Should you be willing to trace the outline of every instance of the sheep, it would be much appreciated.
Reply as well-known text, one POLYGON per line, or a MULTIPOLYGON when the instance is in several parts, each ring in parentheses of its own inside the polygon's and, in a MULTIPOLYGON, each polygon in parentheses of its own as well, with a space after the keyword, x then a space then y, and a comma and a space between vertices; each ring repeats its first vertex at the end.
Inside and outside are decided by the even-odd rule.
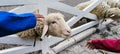
POLYGON ((115 0, 105 0, 106 3, 112 8, 116 8, 116 7, 120 8, 120 2, 119 2, 115 0))
MULTIPOLYGON (((96 15, 97 15, 97 16, 99 20, 103 20, 105 18, 110 18, 114 20, 115 21, 119 22, 120 20, 119 21, 120 17, 119 19, 120 15, 120 3, 114 0, 103 0, 98 6, 94 8, 91 12, 92 13, 96 15)), ((91 0, 83 3, 81 3, 74 7, 77 9, 82 10, 90 4, 93 2, 91 0)), ((99 27, 98 25, 98 27, 100 28, 97 29, 101 31, 99 32, 104 32, 100 29, 98 29, 104 27, 103 25, 99 27)), ((77 26, 75 25, 79 25, 81 23, 77 24, 79 23, 76 24, 72 26, 75 27, 77 26)), ((106 28, 109 29, 110 27, 109 28, 107 24, 106 28)), ((89 21, 85 21, 85 18, 83 22, 87 22, 86 23, 89 21)), ((100 21, 99 26, 101 23, 100 21)), ((80 22, 82 21, 77 21, 80 22)), ((87 18, 86 20, 88 20, 87 18)))
MULTIPOLYGON (((103 19, 103 18, 112 18, 113 20, 120 21, 118 20, 120 16, 120 9, 116 7, 114 7, 112 6, 113 3, 115 3, 114 1, 112 1, 113 2, 112 4, 110 5, 111 0, 109 1, 109 0, 106 0, 107 2, 105 2, 103 1, 102 3, 98 5, 96 8, 92 10, 91 13, 96 14, 98 18, 98 19, 103 19), (107 3, 109 3, 108 5, 107 3), (112 9, 111 7, 113 7, 112 9)), ((87 1, 87 2, 81 3, 76 6, 75 6, 75 8, 79 9, 79 10, 83 10, 86 7, 93 2, 92 1, 87 1)), ((119 5, 116 5, 119 6, 119 5)), ((118 3, 117 3, 118 4, 118 3)))
POLYGON ((35 37, 36 35, 37 37, 37 39, 41 39, 41 36, 42 38, 45 34, 46 36, 50 35, 58 37, 65 38, 70 37, 71 33, 71 29, 70 28, 66 23, 64 19, 64 15, 63 15, 60 13, 51 13, 46 16, 45 17, 44 22, 39 22, 41 21, 37 22, 37 24, 35 28, 24 31, 17 34, 20 38, 30 39, 34 39, 35 37))

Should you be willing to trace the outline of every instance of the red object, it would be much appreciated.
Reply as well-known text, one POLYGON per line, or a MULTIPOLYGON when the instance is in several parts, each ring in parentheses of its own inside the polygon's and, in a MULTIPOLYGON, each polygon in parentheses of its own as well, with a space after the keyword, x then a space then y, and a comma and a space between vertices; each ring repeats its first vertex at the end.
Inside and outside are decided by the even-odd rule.
POLYGON ((92 42, 96 49, 100 49, 108 51, 120 53, 120 39, 103 39, 105 40, 101 39, 94 39, 96 40, 92 40, 92 42))

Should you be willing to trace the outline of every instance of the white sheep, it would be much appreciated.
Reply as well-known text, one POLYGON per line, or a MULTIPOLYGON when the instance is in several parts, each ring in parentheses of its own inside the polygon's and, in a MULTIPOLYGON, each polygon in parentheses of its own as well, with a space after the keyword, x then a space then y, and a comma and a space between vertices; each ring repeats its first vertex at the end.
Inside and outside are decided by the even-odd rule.
POLYGON ((116 7, 120 8, 120 2, 119 2, 116 0, 105 0, 103 1, 107 2, 108 5, 112 8, 116 8, 116 7))
POLYGON ((24 31, 17 34, 19 37, 29 39, 34 39, 35 36, 37 36, 37 39, 41 39, 41 35, 43 38, 44 35, 48 35, 46 36, 51 35, 53 36, 65 38, 70 37, 71 33, 71 29, 70 28, 66 23, 64 19, 64 16, 60 13, 51 13, 46 16, 45 17, 45 21, 43 22, 37 22, 37 24, 35 28, 24 31))
MULTIPOLYGON (((118 22, 118 19, 120 17, 120 9, 112 6, 113 3, 119 4, 111 0, 106 0, 99 4, 97 7, 91 11, 91 13, 96 14, 99 19, 103 19, 103 18, 112 18, 113 20, 116 20, 117 19, 118 22), (110 2, 111 2, 111 5, 110 5, 110 2), (109 3, 108 5, 107 3, 109 3), (113 7, 112 9, 111 7, 113 7), (104 2, 107 1, 107 2, 104 2), (112 1, 112 2, 111 1, 112 1)), ((86 7, 93 2, 91 1, 84 2, 79 4, 77 6, 75 6, 75 8, 79 9, 79 10, 83 10, 86 7)), ((114 5, 114 6, 119 6, 119 5, 114 5)))

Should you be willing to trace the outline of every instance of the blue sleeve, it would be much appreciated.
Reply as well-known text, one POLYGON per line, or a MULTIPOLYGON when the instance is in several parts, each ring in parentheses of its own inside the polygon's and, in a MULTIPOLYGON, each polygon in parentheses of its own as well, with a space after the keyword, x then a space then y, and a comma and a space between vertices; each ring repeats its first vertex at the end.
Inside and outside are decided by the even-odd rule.
POLYGON ((30 13, 19 14, 9 13, 11 12, 0 11, 0 37, 7 35, 13 34, 21 31, 35 27, 36 23, 36 19, 34 14, 30 13))

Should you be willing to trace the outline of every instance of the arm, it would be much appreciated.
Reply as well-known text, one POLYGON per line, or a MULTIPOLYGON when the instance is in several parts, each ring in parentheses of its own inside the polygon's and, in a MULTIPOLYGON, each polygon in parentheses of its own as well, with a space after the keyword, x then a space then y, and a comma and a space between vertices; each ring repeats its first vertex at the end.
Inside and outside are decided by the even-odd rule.
POLYGON ((7 35, 13 34, 27 29, 35 27, 36 23, 36 18, 34 14, 30 13, 18 14, 19 15, 16 14, 3 11, 0 11, 0 37, 7 35))
POLYGON ((94 40, 91 40, 92 43, 96 49, 100 49, 109 51, 114 52, 119 52, 120 54, 120 39, 105 39, 103 40, 98 39, 94 40))

